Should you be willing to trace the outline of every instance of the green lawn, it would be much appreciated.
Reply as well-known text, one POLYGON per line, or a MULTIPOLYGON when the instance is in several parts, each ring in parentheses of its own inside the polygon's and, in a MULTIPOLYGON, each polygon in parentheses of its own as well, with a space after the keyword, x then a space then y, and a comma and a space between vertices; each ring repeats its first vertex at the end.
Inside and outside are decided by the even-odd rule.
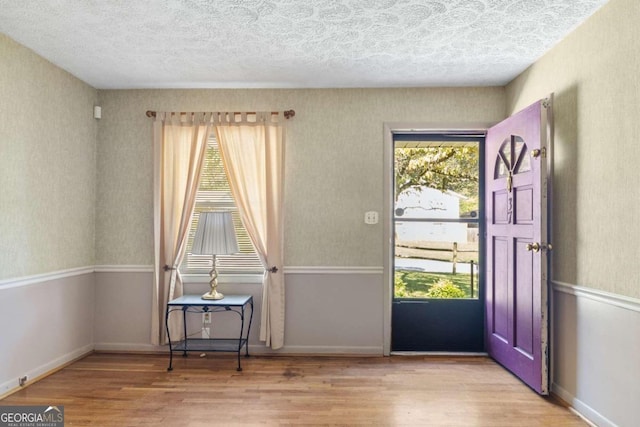
MULTIPOLYGON (((395 288, 394 293, 396 298, 427 298, 427 293, 431 286, 440 279, 450 280, 455 285, 465 293, 465 298, 471 298, 470 280, 471 276, 468 274, 434 273, 406 270, 395 270, 395 288)), ((478 296, 478 289, 477 276, 474 276, 474 297, 478 296)))

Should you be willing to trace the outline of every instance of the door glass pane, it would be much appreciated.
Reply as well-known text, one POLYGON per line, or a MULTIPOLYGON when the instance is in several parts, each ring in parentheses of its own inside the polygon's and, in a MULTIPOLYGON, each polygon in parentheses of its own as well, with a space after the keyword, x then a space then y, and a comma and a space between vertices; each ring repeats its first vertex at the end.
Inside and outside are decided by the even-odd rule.
POLYGON ((499 155, 496 160, 496 168, 494 176, 496 178, 504 178, 508 176, 509 169, 508 167, 501 156, 499 155))
POLYGON ((528 152, 527 146, 522 138, 518 137, 515 137, 516 150, 518 154, 518 158, 514 174, 522 173, 526 172, 531 171, 531 167, 530 156, 528 152))
POLYGON ((395 271, 394 298, 478 298, 479 150, 478 143, 443 143, 431 142, 412 142, 411 147, 397 141, 395 151, 395 203, 394 210, 395 240, 395 271))
POLYGON ((506 164, 506 166, 507 170, 511 170, 513 162, 511 148, 511 141, 512 140, 508 139, 503 142, 503 143, 500 149, 500 152, 501 156, 506 164))
POLYGON ((502 144, 499 150, 498 155, 496 159, 496 165, 494 177, 497 178, 502 178, 507 177, 512 169, 511 148, 511 139, 506 139, 502 144))

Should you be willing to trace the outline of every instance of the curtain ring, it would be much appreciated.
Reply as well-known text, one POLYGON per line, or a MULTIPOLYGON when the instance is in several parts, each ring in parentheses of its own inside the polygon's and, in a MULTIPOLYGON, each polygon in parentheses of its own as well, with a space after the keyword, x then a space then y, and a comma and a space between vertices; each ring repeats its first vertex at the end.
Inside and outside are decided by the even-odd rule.
POLYGON ((276 273, 278 272, 278 268, 275 266, 274 266, 271 268, 267 270, 272 273, 276 273))

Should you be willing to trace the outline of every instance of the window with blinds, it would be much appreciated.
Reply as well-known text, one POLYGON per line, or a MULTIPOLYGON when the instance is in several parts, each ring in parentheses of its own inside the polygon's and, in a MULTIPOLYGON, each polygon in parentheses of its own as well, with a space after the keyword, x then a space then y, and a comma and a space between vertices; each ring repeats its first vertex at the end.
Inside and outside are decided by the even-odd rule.
POLYGON ((191 221, 187 244, 186 254, 182 266, 182 272, 186 274, 208 274, 211 268, 211 256, 190 254, 199 218, 201 212, 215 210, 231 210, 234 223, 240 253, 231 255, 217 255, 218 274, 262 274, 264 270, 246 230, 242 223, 238 210, 232 196, 215 138, 212 134, 208 141, 200 185, 198 191, 194 213, 191 221))

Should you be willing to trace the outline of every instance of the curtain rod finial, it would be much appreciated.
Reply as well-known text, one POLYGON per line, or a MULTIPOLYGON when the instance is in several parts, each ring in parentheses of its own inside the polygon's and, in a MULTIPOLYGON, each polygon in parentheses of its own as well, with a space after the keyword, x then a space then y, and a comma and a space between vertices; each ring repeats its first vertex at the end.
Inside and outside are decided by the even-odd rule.
POLYGON ((289 119, 295 116, 295 111, 293 110, 286 110, 288 111, 284 111, 284 117, 287 119, 289 119))
POLYGON ((155 111, 147 110, 146 112, 146 116, 150 118, 152 117, 156 117, 156 113, 155 111))

